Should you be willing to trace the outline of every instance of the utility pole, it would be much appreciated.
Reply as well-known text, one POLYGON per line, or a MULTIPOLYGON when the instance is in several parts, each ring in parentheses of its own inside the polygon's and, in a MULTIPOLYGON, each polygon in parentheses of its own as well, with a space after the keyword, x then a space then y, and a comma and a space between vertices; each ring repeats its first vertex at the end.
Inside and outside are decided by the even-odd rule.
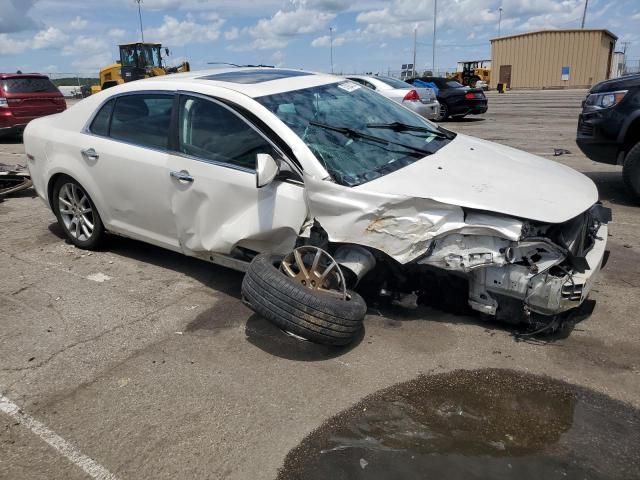
POLYGON ((588 0, 585 0, 585 4, 583 13, 581 25, 581 29, 584 29, 585 27, 585 23, 587 11, 588 5, 588 0))
POLYGON ((329 27, 330 33, 330 57, 331 67, 331 71, 332 75, 334 73, 333 54, 333 27, 329 27))
POLYGON ((435 70, 436 70, 435 66, 436 44, 436 30, 437 8, 437 0, 434 0, 434 11, 433 30, 433 34, 432 57, 432 68, 433 72, 432 73, 434 76, 437 75, 435 70))
POLYGON ((138 7, 139 19, 141 33, 141 37, 143 44, 144 42, 144 37, 142 21, 141 10, 141 4, 142 0, 133 0, 137 3, 138 7))
POLYGON ((627 73, 626 56, 626 52, 627 48, 630 43, 629 41, 623 41, 625 42, 621 42, 621 43, 623 47, 622 51, 623 55, 623 62, 622 73, 625 74, 627 73))
POLYGON ((413 73, 412 77, 416 78, 416 55, 417 35, 417 24, 414 28, 414 34, 413 55, 413 73))
POLYGON ((498 37, 500 37, 501 33, 501 21, 503 8, 501 7, 499 7, 499 14, 498 31, 498 37))

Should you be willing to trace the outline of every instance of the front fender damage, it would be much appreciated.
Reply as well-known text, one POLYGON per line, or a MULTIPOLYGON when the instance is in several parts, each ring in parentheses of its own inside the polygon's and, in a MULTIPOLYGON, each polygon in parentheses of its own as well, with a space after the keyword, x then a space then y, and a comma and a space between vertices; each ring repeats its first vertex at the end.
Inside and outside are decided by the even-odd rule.
POLYGON ((320 222, 327 233, 331 242, 348 243, 363 245, 382 251, 401 264, 406 264, 419 258, 429 251, 435 238, 445 234, 480 235, 513 241, 520 239, 524 222, 512 218, 480 213, 466 213, 461 207, 426 199, 397 195, 381 194, 358 187, 346 188, 331 182, 308 177, 305 181, 307 200, 311 217, 320 222))

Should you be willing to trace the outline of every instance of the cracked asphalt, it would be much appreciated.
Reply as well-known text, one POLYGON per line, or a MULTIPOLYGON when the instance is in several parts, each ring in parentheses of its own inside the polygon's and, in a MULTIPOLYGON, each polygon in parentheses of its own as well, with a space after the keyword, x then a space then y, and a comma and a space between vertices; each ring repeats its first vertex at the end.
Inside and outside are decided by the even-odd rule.
MULTIPOLYGON (((239 302, 241 274, 132 240, 113 237, 102 251, 89 253, 65 243, 52 213, 29 190, 0 204, 0 393, 90 458, 121 479, 166 478, 274 479, 288 452, 326 420, 378 390, 425 375, 461 369, 503 368, 545 375, 594 390, 640 409, 640 209, 625 192, 619 167, 596 164, 583 157, 574 142, 577 116, 584 91, 525 91, 500 95, 489 91, 489 111, 485 116, 444 124, 446 128, 514 146, 566 164, 590 176, 598 186, 603 202, 614 210, 609 239, 610 261, 597 280, 591 297, 596 303, 593 315, 578 325, 568 338, 515 342, 510 329, 472 317, 461 317, 426 308, 370 310, 365 322, 366 332, 357 344, 343 350, 318 347, 285 336, 239 302), (553 148, 566 148, 572 153, 553 158, 553 148)), ((14 418, 0 411, 0 479, 82 479, 88 475, 14 418)), ((0 164, 25 163, 23 147, 19 140, 0 140, 0 164)))

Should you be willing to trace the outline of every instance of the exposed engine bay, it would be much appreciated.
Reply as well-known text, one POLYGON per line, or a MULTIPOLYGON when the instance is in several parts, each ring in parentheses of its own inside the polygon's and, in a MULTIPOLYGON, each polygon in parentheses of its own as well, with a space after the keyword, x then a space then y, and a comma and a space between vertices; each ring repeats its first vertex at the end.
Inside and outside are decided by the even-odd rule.
MULTIPOLYGON (((429 304, 429 298, 450 297, 452 291, 466 292, 468 305, 471 309, 500 320, 515 324, 530 322, 530 315, 553 317, 578 307, 585 300, 591 288, 593 278, 602 265, 605 254, 607 224, 611 219, 611 211, 598 203, 587 211, 564 223, 553 224, 496 217, 492 223, 506 222, 520 230, 519 239, 505 238, 498 233, 489 236, 479 228, 477 235, 468 229, 436 236, 423 245, 425 253, 403 265, 380 250, 356 245, 331 242, 321 223, 316 220, 305 243, 329 250, 344 271, 351 288, 367 291, 368 295, 390 296, 414 293, 429 304)), ((493 215, 465 210, 465 220, 477 222, 482 218, 488 220, 493 215)))

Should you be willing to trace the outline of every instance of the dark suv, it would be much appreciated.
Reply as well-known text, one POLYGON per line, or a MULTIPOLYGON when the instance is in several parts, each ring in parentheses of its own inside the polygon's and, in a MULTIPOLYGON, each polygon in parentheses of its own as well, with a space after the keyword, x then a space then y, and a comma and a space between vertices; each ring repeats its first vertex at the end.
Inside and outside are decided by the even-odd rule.
POLYGON ((594 161, 611 164, 623 165, 623 177, 626 184, 633 194, 640 199, 640 74, 609 80, 599 83, 592 88, 583 103, 583 110, 579 117, 576 142, 585 155, 594 161))

